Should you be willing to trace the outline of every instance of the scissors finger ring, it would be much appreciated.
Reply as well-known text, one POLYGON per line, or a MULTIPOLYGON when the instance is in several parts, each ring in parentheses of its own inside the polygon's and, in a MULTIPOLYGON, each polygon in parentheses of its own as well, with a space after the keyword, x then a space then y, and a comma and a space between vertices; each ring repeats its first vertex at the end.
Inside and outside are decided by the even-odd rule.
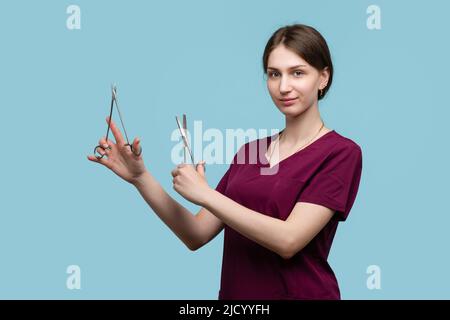
POLYGON ((97 159, 99 160, 103 158, 106 154, 106 149, 109 150, 111 150, 111 147, 108 146, 108 148, 104 148, 103 146, 99 145, 94 148, 94 153, 97 159), (99 149, 103 150, 103 153, 100 152, 99 149))
POLYGON ((124 147, 129 146, 130 148, 130 149, 134 155, 139 156, 142 154, 142 147, 139 148, 139 153, 136 153, 132 145, 128 143, 127 143, 123 145, 126 146, 124 147))

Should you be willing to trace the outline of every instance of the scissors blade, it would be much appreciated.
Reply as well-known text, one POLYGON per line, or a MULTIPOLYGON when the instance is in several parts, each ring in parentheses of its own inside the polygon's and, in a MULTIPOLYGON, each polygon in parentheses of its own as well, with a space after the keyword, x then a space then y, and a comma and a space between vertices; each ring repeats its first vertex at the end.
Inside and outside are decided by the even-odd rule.
POLYGON ((115 104, 117 108, 121 124, 124 131, 125 136, 127 141, 127 144, 130 144, 129 141, 128 137, 124 124, 122 115, 118 104, 117 93, 117 89, 116 85, 112 84, 111 89, 112 87, 112 99, 115 104))
MULTIPOLYGON (((185 133, 186 137, 186 141, 187 139, 187 121, 186 116, 187 115, 183 114, 183 129, 185 133)), ((184 155, 184 161, 186 164, 186 150, 185 148, 184 155)))
POLYGON ((185 147, 188 151, 193 165, 194 164, 195 164, 193 156, 189 146, 185 130, 184 131, 184 127, 182 127, 177 116, 176 115, 176 120, 179 130, 181 134, 182 139, 185 147))
POLYGON ((181 135, 183 139, 184 142, 185 134, 183 128, 182 128, 178 118, 176 115, 175 119, 176 117, 176 121, 181 135))

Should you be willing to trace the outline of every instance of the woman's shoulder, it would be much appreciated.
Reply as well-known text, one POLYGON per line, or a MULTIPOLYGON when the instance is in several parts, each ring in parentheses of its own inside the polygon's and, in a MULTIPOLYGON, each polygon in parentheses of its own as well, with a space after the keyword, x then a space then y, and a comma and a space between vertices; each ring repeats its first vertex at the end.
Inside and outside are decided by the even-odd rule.
POLYGON ((333 130, 328 133, 331 137, 332 143, 334 147, 337 151, 342 150, 356 150, 361 151, 361 148, 359 144, 354 140, 346 136, 345 136, 333 129, 333 130))
POLYGON ((329 133, 330 137, 330 149, 328 154, 333 156, 332 158, 342 159, 348 157, 356 159, 362 160, 362 149, 360 145, 353 139, 343 135, 335 130, 333 130, 329 133))

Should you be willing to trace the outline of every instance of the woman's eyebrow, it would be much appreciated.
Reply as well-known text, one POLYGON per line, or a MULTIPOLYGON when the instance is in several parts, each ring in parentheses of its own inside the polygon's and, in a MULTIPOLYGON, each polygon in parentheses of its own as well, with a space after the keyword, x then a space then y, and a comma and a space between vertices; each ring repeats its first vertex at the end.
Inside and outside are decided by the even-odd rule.
MULTIPOLYGON (((289 67, 288 70, 289 70, 301 67, 306 67, 306 65, 294 65, 296 66, 289 67)), ((269 67, 266 69, 277 70, 278 72, 278 69, 273 67, 269 67)))

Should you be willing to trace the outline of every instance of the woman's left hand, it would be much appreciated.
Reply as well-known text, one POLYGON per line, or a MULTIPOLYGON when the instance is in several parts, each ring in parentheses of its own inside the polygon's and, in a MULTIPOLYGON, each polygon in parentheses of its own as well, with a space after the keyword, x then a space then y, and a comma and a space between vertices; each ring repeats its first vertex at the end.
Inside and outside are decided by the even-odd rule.
POLYGON ((212 190, 209 186, 206 180, 205 172, 204 167, 204 160, 196 165, 196 169, 192 164, 181 164, 176 167, 172 172, 173 180, 173 187, 175 190, 177 192, 189 201, 194 203, 198 205, 203 205, 208 196, 208 193, 212 190))

